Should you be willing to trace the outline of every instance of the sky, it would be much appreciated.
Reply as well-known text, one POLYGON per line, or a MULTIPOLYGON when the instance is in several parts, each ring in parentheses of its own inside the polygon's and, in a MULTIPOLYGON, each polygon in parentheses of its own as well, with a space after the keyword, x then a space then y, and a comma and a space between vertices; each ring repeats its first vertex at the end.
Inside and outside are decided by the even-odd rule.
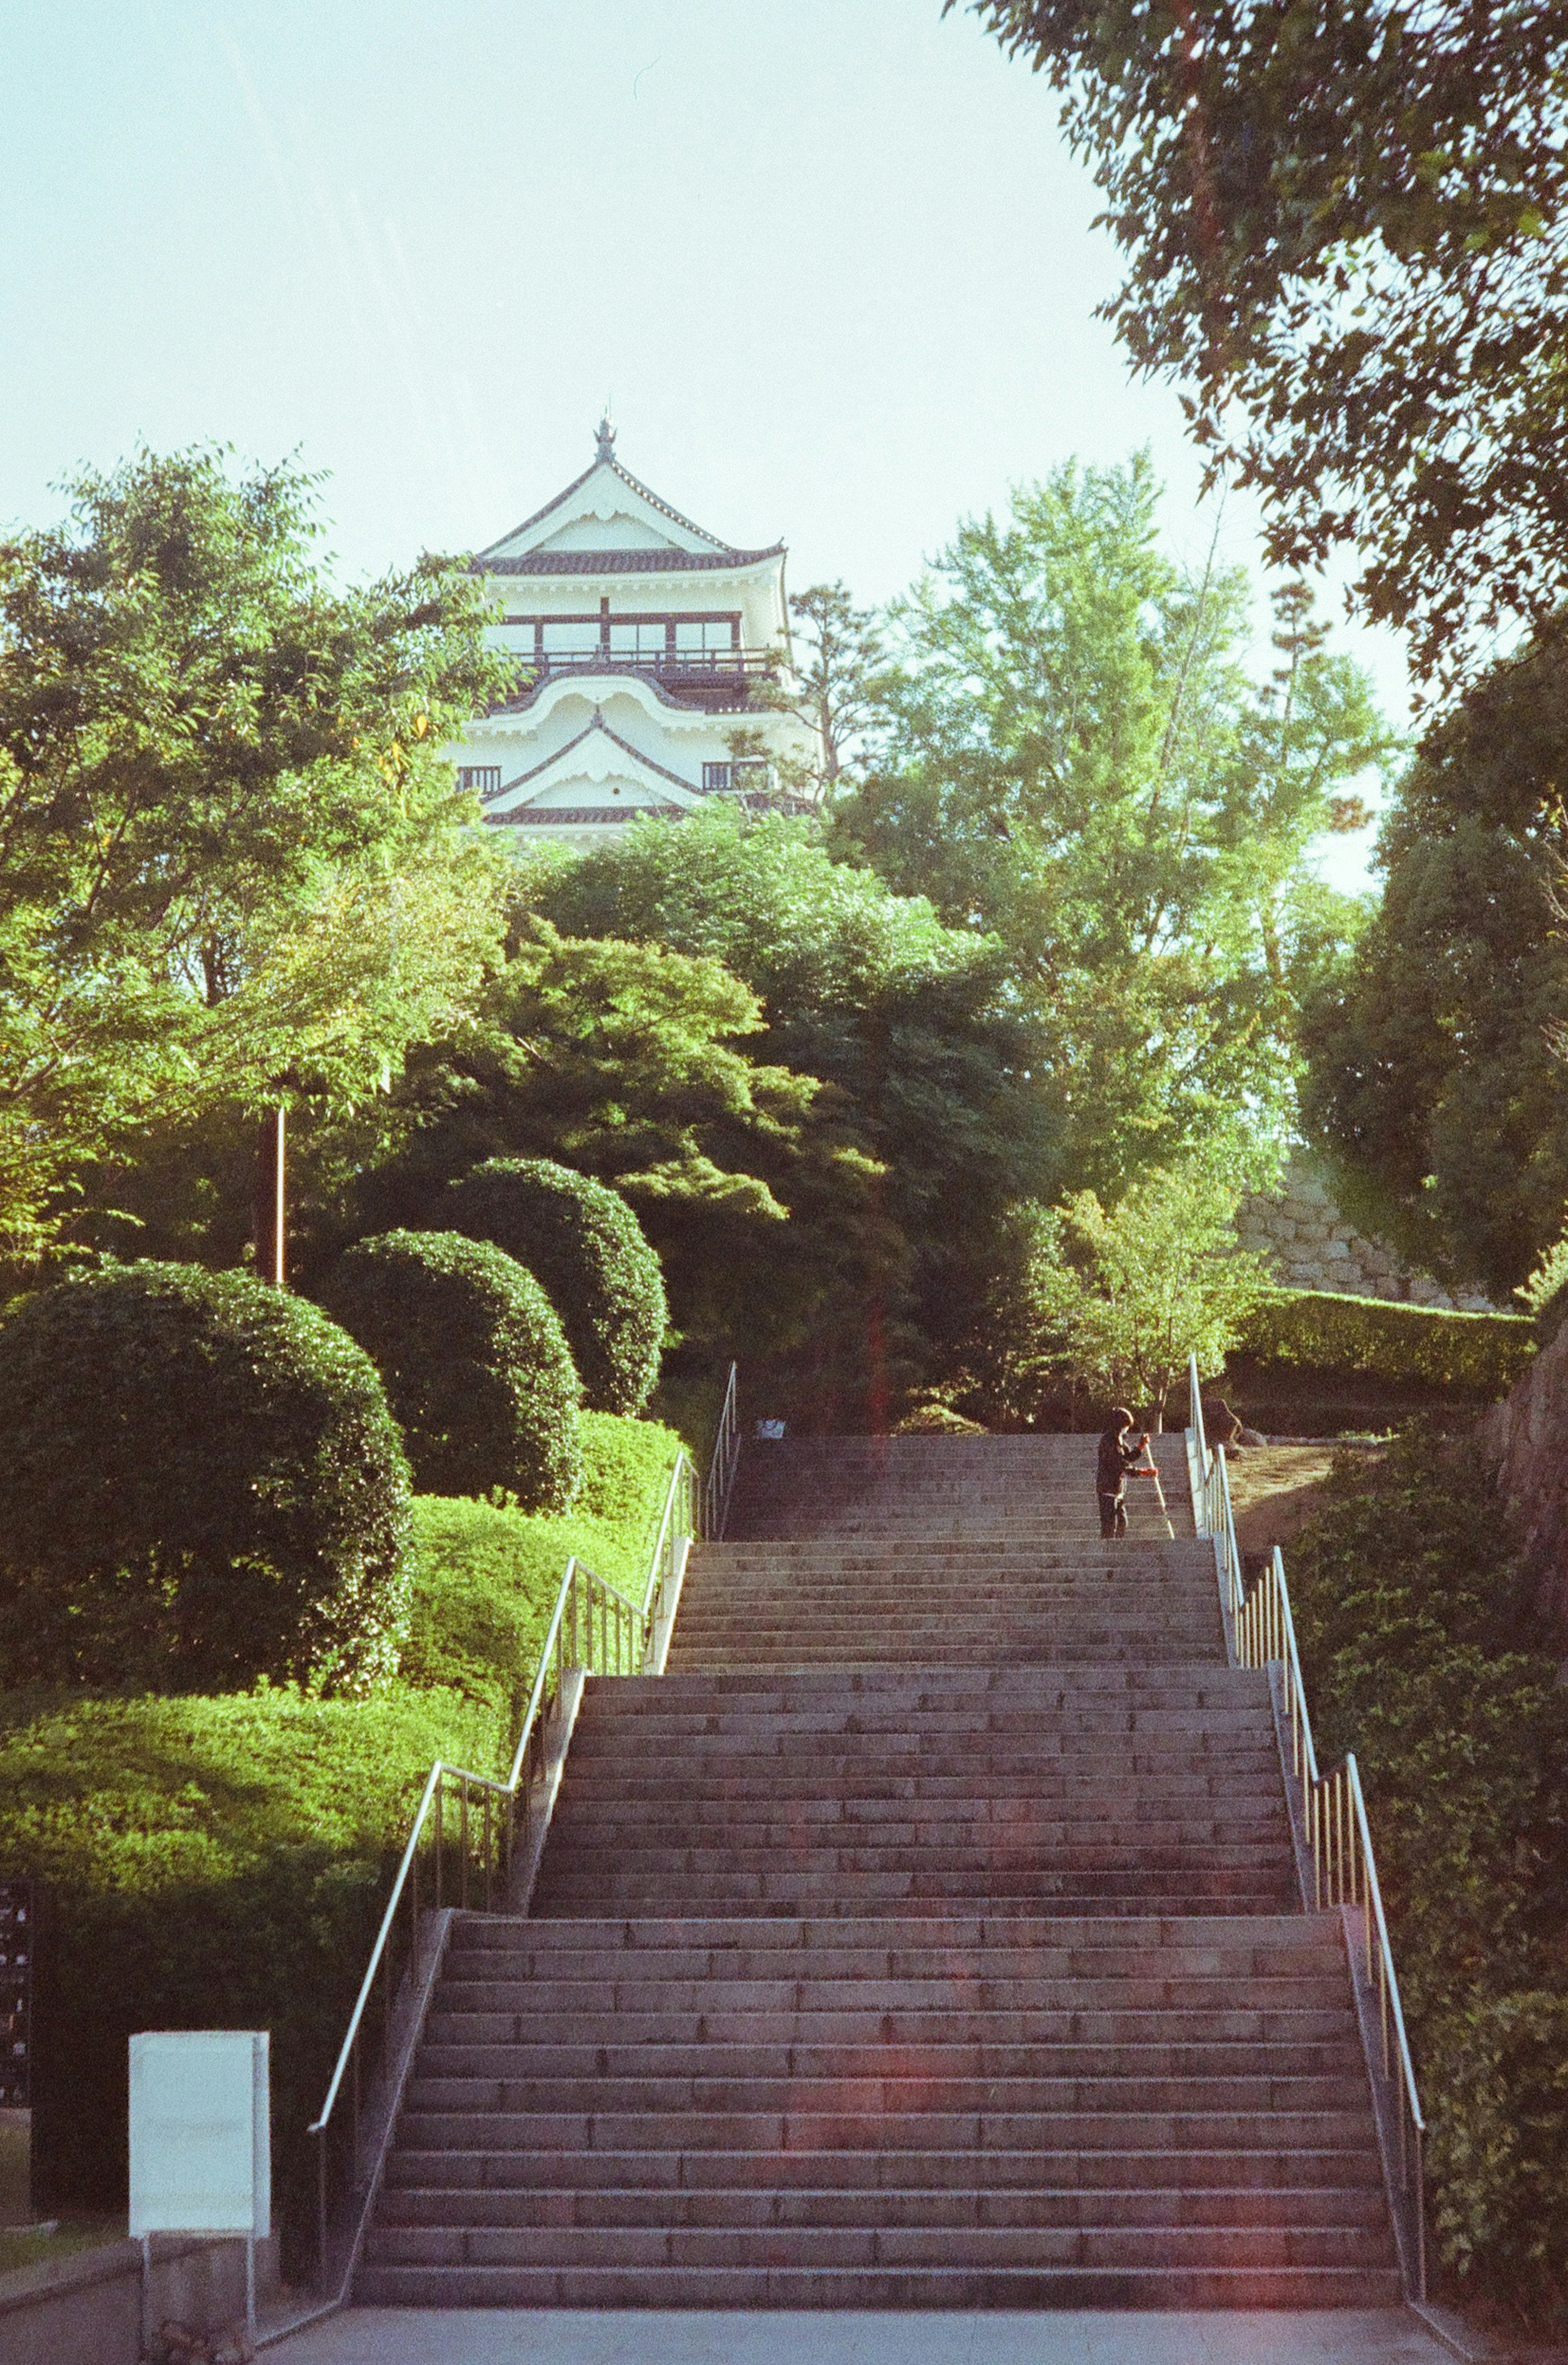
MULTIPOLYGON (((625 465, 677 507, 737 545, 787 542, 791 586, 841 577, 863 603, 892 597, 970 516, 1070 455, 1104 465, 1147 443, 1168 489, 1165 531, 1177 555, 1201 566, 1215 527, 1171 387, 1134 379, 1096 308, 1121 275, 1089 174, 1065 149, 1046 84, 941 0, 0 0, 0 530, 56 520, 64 479, 132 452, 211 443, 322 472, 330 550, 353 577, 493 541, 587 466, 607 400, 625 465)), ((1336 585, 1323 608, 1403 727, 1407 687, 1394 637, 1342 624, 1336 585)), ((1232 494, 1218 526, 1223 555, 1259 572, 1257 510, 1232 494)), ((1324 859, 1337 884, 1361 880, 1365 841, 1339 840, 1324 859)))

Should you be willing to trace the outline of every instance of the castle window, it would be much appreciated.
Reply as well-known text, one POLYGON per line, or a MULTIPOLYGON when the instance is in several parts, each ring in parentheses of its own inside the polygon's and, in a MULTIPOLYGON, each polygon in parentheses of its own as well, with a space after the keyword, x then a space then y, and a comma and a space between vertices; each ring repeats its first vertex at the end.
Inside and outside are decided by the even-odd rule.
POLYGON ((678 621, 675 629, 675 644, 677 653, 689 656, 728 654, 738 644, 739 615, 716 620, 696 621, 678 621))
POLYGON ((461 790, 482 795, 498 791, 501 784, 501 768, 498 766, 480 766, 476 767, 459 767, 458 771, 458 784, 461 790))
POLYGON ((702 767, 702 785, 705 792, 728 790, 732 782, 732 768, 729 762, 707 762, 702 767))
POLYGON ((600 645, 600 627, 596 618, 543 622, 542 636, 543 651, 546 656, 589 655, 598 651, 600 645))
POLYGON ((664 619, 631 622, 612 621, 609 629, 611 656, 650 658, 662 657, 666 652, 666 633, 664 619))

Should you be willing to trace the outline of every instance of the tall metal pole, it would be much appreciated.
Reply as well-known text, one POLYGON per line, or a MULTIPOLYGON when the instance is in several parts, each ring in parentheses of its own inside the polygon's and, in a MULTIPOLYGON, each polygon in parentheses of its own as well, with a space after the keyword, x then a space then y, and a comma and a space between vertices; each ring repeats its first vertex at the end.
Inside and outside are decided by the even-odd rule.
POLYGON ((285 1236, 286 1225, 286 1107, 280 1101, 275 1113, 273 1231, 273 1270, 271 1277, 274 1285, 282 1290, 286 1285, 285 1236))
POLYGON ((281 1103, 262 1119, 252 1184, 252 1232, 256 1277, 279 1288, 286 1287, 286 1109, 281 1103))

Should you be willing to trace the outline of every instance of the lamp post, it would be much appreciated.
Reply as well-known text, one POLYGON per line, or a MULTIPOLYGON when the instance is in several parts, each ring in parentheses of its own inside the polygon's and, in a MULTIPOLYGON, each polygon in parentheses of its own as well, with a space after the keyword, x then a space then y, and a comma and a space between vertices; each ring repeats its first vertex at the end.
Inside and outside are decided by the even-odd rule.
POLYGON ((263 1120, 252 1187, 252 1231, 256 1274, 280 1289, 286 1287, 286 1105, 281 1101, 263 1120))

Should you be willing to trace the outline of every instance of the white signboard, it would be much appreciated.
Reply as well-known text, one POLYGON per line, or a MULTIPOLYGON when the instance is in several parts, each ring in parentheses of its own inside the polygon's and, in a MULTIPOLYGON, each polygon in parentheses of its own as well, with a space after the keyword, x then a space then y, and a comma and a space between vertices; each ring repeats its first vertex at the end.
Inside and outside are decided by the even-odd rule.
POLYGON ((265 2032, 197 2031, 141 2034, 129 2038, 129 2234, 136 2238, 154 2233, 207 2233, 264 2238, 271 2228, 268 2035, 265 2032))

